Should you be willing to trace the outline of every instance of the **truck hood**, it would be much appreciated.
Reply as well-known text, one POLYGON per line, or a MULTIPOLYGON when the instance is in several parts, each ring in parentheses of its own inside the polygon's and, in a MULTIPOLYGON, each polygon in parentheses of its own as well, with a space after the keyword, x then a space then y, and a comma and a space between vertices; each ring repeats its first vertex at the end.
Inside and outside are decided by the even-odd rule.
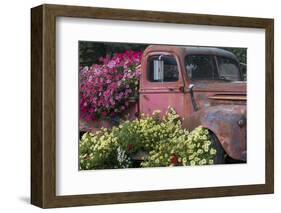
POLYGON ((228 82, 214 81, 210 83, 210 81, 204 81, 206 82, 199 81, 201 82, 194 82, 194 88, 193 90, 195 95, 198 94, 197 99, 198 97, 199 104, 209 103, 211 106, 224 104, 239 105, 245 105, 247 101, 247 87, 246 82, 228 82))
POLYGON ((194 84, 194 92, 212 92, 225 93, 242 94, 246 95, 247 91, 247 85, 245 81, 226 82, 222 81, 211 81, 213 82, 207 81, 195 81, 191 83, 194 84))

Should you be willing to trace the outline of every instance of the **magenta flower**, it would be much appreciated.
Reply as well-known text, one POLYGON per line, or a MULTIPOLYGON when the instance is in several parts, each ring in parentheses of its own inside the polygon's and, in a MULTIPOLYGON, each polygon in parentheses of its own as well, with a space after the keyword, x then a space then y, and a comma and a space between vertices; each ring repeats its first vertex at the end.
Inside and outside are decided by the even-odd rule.
POLYGON ((140 65, 142 54, 142 52, 137 52, 129 50, 124 53, 117 53, 111 58, 108 56, 99 59, 104 64, 94 64, 90 67, 80 67, 80 118, 88 121, 97 119, 101 116, 112 116, 121 115, 119 111, 124 111, 131 106, 127 100, 131 97, 137 95, 138 89, 138 83, 141 72, 140 71, 140 65))

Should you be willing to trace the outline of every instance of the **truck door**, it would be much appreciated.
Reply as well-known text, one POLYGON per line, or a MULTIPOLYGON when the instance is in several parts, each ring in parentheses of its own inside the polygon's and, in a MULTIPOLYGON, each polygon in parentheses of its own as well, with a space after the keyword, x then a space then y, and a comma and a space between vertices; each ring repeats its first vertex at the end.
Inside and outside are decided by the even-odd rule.
POLYGON ((169 106, 173 107, 180 116, 184 115, 184 95, 181 89, 184 85, 179 63, 178 57, 172 54, 167 53, 161 54, 157 54, 149 55, 145 56, 143 65, 143 71, 140 84, 140 113, 143 113, 151 115, 154 110, 160 110, 163 115, 169 106))

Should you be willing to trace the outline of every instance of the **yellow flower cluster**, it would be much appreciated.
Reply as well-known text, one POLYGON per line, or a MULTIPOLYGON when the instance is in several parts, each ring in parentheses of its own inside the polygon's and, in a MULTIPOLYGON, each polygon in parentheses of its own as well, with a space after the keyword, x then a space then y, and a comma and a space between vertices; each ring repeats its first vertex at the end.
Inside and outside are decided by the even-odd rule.
POLYGON ((162 126, 161 133, 165 135, 166 137, 156 143, 153 150, 149 152, 149 155, 147 159, 140 164, 144 167, 167 166, 180 166, 209 165, 214 163, 213 159, 215 158, 216 152, 211 141, 208 130, 201 127, 198 127, 189 133, 186 129, 182 129, 181 123, 176 115, 172 113, 167 115, 163 120, 166 121, 161 124, 162 126))
POLYGON ((82 137, 79 144, 80 160, 80 169, 84 170, 93 169, 100 169, 111 168, 112 164, 111 161, 111 157, 116 158, 116 150, 118 146, 117 140, 113 137, 112 132, 105 128, 101 128, 101 130, 96 132, 95 134, 89 133, 85 133, 82 137))
POLYGON ((155 111, 152 116, 147 116, 143 115, 138 119, 123 122, 118 126, 114 127, 110 130, 104 128, 94 134, 90 133, 85 133, 80 142, 80 169, 96 169, 138 167, 180 166, 208 165, 214 163, 213 159, 216 155, 216 151, 213 146, 208 130, 198 127, 191 132, 182 128, 181 120, 179 116, 173 108, 168 108, 166 113, 161 119, 159 111, 155 111), (139 165, 135 165, 132 159, 134 155, 140 151, 146 153, 139 165))

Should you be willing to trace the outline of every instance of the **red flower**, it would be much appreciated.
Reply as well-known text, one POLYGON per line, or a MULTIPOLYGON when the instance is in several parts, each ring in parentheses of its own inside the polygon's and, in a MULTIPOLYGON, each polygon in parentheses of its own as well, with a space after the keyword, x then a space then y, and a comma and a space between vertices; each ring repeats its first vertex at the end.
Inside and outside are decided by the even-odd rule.
POLYGON ((107 112, 104 111, 100 114, 103 116, 107 116, 107 112))
POLYGON ((128 150, 131 150, 133 148, 133 144, 128 144, 128 150))
POLYGON ((171 162, 174 166, 175 165, 178 163, 178 156, 177 158, 176 154, 173 154, 171 158, 171 162))
POLYGON ((88 122, 92 120, 92 116, 91 115, 87 115, 86 118, 87 123, 88 122))

